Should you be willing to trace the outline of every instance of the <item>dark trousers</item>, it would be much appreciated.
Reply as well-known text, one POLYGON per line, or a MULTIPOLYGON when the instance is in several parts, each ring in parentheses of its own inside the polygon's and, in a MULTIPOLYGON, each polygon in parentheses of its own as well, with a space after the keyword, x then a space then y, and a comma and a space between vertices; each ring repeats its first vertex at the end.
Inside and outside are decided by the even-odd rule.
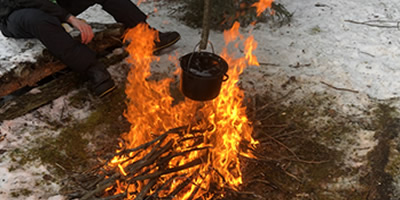
MULTIPOLYGON (((44 12, 38 9, 30 8, 23 8, 15 11, 11 13, 4 23, 0 24, 0 29, 4 36, 16 38, 38 38, 48 50, 65 64, 73 70, 79 72, 86 72, 87 68, 97 62, 95 52, 85 45, 74 39, 64 30, 59 19, 44 12)), ((58 0, 59 5, 67 10, 73 15, 77 15, 85 10, 89 7, 97 3, 101 4, 104 10, 113 16, 116 21, 122 23, 128 27, 133 27, 142 22, 145 22, 147 17, 138 7, 129 0, 58 0)))

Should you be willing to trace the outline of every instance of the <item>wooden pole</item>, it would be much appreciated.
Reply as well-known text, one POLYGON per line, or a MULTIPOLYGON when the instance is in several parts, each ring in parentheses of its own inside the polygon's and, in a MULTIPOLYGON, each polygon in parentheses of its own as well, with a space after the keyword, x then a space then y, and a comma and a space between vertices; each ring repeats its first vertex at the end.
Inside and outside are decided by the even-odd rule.
POLYGON ((207 46, 208 42, 209 33, 210 25, 209 23, 210 19, 210 12, 211 0, 204 0, 204 9, 203 13, 202 32, 200 44, 200 50, 205 50, 207 46))

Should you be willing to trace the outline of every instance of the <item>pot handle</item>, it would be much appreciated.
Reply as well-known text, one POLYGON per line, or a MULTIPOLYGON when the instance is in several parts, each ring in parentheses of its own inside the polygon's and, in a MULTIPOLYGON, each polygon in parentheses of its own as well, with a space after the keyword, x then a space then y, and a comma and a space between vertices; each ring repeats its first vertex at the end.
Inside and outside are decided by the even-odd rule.
MULTIPOLYGON (((212 43, 210 42, 212 41, 208 41, 208 44, 210 44, 212 51, 213 54, 215 54, 214 48, 212 43)), ((200 41, 194 48, 193 52, 195 52, 197 47, 199 47, 200 43, 200 41)), ((200 47, 199 49, 199 53, 201 51, 200 47)))
POLYGON ((223 80, 223 82, 228 80, 229 78, 229 76, 225 73, 223 76, 222 82, 223 80))
MULTIPOLYGON (((190 66, 191 61, 195 51, 196 51, 196 48, 199 47, 200 44, 200 41, 194 48, 192 53, 190 57, 189 58, 187 65, 188 66, 190 66)), ((214 48, 212 43, 209 41, 208 40, 208 44, 210 44, 212 51, 213 54, 215 54, 214 48)), ((201 49, 199 48, 199 52, 201 52, 201 49)))

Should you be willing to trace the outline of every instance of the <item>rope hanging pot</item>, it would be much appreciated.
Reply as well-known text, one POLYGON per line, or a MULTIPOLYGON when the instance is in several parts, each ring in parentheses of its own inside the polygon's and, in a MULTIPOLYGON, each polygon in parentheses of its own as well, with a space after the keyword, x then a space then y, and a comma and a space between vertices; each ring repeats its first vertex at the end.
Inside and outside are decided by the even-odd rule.
POLYGON ((209 32, 210 4, 210 0, 204 0, 203 24, 202 27, 201 41, 197 44, 192 52, 185 55, 180 58, 180 65, 182 69, 180 83, 182 93, 189 98, 196 101, 207 101, 216 98, 219 94, 222 82, 227 80, 228 76, 226 73, 228 69, 228 65, 226 61, 219 56, 215 54, 212 43, 208 41, 209 32), (209 43, 212 49, 212 53, 204 51, 207 47, 209 43), (195 50, 199 47, 199 51, 195 50))

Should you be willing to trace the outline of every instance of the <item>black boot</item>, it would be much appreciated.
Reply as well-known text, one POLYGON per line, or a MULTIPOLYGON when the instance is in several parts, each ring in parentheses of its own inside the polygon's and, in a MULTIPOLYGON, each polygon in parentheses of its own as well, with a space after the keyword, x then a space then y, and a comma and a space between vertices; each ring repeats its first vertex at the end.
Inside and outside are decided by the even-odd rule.
POLYGON ((173 45, 174 44, 181 38, 180 34, 178 32, 172 31, 174 32, 159 32, 159 41, 155 41, 155 48, 154 52, 158 52, 161 51, 161 50, 173 45))
POLYGON ((109 93, 114 89, 115 89, 115 84, 113 80, 112 79, 110 74, 102 63, 99 62, 94 65, 90 66, 87 71, 87 74, 89 78, 89 89, 97 96, 101 97, 109 93))

